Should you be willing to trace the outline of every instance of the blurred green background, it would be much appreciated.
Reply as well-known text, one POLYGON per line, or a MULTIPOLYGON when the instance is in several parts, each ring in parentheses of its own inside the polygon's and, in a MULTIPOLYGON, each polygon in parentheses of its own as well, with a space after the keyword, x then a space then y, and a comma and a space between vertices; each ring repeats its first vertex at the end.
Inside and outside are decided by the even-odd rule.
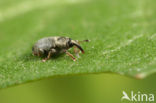
MULTIPOLYGON (((122 92, 123 90, 130 94, 130 91, 133 91, 137 93, 139 91, 142 93, 149 93, 156 94, 156 83, 155 81, 156 75, 152 75, 142 80, 138 80, 131 78, 115 74, 111 74, 108 73, 104 74, 93 74, 89 75, 71 76, 60 77, 50 78, 20 85, 0 90, 0 103, 119 103, 121 102, 122 92)), ((124 103, 127 102, 125 99, 124 103)))

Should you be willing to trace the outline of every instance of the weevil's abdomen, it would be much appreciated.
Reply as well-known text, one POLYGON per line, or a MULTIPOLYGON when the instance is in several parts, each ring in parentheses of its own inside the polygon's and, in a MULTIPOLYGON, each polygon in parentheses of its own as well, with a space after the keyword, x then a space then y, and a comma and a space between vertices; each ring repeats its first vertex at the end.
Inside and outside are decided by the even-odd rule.
POLYGON ((35 44, 32 49, 34 55, 38 55, 38 56, 47 54, 50 49, 55 47, 55 40, 51 38, 47 37, 48 38, 45 38, 38 40, 35 44))
POLYGON ((51 50, 50 49, 55 47, 55 42, 54 38, 50 37, 46 37, 48 38, 44 38, 39 40, 38 41, 35 45, 37 48, 47 51, 47 50, 51 50))

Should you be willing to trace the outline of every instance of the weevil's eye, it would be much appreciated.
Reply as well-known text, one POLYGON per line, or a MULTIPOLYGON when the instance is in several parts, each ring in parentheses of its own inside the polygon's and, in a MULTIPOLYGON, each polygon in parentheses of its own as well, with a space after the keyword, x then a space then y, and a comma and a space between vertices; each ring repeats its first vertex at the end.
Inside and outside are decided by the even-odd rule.
POLYGON ((71 43, 71 38, 69 38, 68 45, 70 47, 74 46, 73 45, 72 41, 71 43))

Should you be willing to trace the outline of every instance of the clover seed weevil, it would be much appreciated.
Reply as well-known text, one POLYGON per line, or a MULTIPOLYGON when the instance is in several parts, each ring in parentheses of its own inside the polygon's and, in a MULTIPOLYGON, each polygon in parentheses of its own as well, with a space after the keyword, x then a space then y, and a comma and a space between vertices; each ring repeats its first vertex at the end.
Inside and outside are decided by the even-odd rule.
POLYGON ((76 59, 72 54, 67 51, 70 48, 74 47, 74 51, 77 55, 79 53, 79 49, 83 54, 84 52, 84 51, 80 45, 79 46, 80 42, 89 42, 89 40, 77 41, 79 40, 72 40, 71 38, 67 37, 53 36, 55 37, 46 37, 39 40, 35 44, 32 49, 33 55, 39 56, 46 55, 46 59, 45 57, 42 61, 44 62, 49 59, 50 59, 51 56, 55 54, 65 53, 72 58, 73 61, 76 61, 76 59))

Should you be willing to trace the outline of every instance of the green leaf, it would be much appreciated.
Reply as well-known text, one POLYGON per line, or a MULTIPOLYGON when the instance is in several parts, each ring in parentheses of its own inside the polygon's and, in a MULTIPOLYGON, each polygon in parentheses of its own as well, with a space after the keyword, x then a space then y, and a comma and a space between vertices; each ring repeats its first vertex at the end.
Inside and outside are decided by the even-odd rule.
MULTIPOLYGON (((54 1, 48 0, 43 1, 41 0, 35 1, 29 0, 25 1, 20 0, 16 0, 12 3, 10 0, 1 1, 0 14, 0 87, 3 88, 9 86, 43 78, 47 77, 56 76, 83 74, 96 73, 111 72, 138 78, 142 78, 152 73, 156 72, 156 25, 155 0, 93 0, 52 0, 54 1), (88 39, 92 42, 81 44, 85 51, 85 54, 80 54, 80 58, 74 63, 69 56, 63 55, 54 57, 50 60, 44 63, 40 60, 43 58, 36 57, 32 55, 31 49, 33 45, 38 39, 49 36, 65 36, 70 37, 75 40, 81 40, 88 39)), ((73 53, 71 49, 70 52, 73 53)))

